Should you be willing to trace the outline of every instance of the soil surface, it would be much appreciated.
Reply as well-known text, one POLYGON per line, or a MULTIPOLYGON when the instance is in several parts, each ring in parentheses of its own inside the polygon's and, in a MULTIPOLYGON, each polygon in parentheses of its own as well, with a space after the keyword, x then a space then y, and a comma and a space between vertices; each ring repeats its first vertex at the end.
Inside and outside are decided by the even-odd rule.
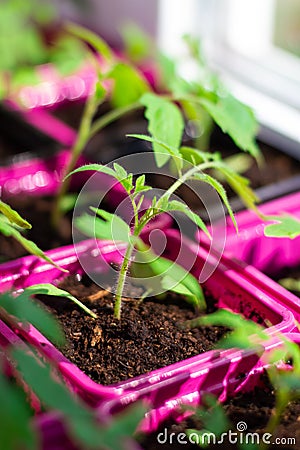
POLYGON ((8 165, 19 160, 26 160, 32 156, 32 154, 37 154, 42 157, 51 155, 56 151, 60 149, 61 145, 52 138, 42 132, 25 121, 20 114, 0 104, 0 166, 8 165))
MULTIPOLYGON (((225 328, 219 327, 204 327, 200 329, 184 330, 180 329, 178 325, 198 315, 183 299, 174 294, 169 294, 165 300, 147 299, 141 302, 125 297, 122 306, 122 317, 120 323, 113 317, 113 300, 112 295, 101 289, 85 275, 80 282, 76 276, 69 276, 58 286, 66 289, 90 307, 99 316, 96 320, 87 315, 69 300, 42 297, 43 301, 59 319, 63 326, 66 333, 68 343, 63 350, 63 354, 95 381, 107 385, 131 378, 207 351, 225 334, 225 328)), ((208 312, 215 310, 215 300, 207 296, 208 312)))
MULTIPOLYGON (((234 398, 227 401, 224 405, 224 411, 231 424, 230 429, 233 433, 237 433, 237 423, 244 422, 247 427, 245 433, 258 433, 262 443, 262 436, 266 431, 266 426, 274 410, 275 399, 273 389, 266 380, 263 387, 256 387, 253 391, 238 395, 234 398)), ((199 430, 203 429, 203 424, 199 416, 193 415, 179 423, 169 420, 160 426, 159 430, 152 434, 141 436, 138 439, 141 443, 143 450, 152 450, 165 449, 163 450, 195 449, 200 448, 194 444, 186 437, 186 444, 180 444, 180 438, 177 436, 189 429, 194 429, 199 430), (164 433, 160 437, 162 444, 158 443, 157 437, 159 433, 164 433), (171 438, 171 433, 174 433, 171 438)), ((298 449, 300 445, 300 401, 292 401, 282 415, 280 425, 276 428, 276 432, 269 438, 271 443, 270 448, 292 450, 298 449), (297 440, 289 443, 288 438, 297 440)), ((221 444, 212 444, 205 448, 209 449, 234 449, 238 450, 239 448, 227 439, 221 444)))

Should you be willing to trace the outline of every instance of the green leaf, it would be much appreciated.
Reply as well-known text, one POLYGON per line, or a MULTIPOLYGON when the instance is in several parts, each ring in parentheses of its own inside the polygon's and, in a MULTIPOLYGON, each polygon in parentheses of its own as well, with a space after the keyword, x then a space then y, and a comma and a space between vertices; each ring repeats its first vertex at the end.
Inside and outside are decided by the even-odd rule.
POLYGON ((15 224, 20 227, 26 229, 30 229, 32 228, 31 224, 20 216, 18 212, 14 210, 7 204, 0 200, 0 212, 4 214, 10 222, 15 224))
POLYGON ((23 390, 17 385, 9 380, 4 374, 3 368, 1 366, 0 379, 0 396, 1 400, 0 417, 0 421, 1 425, 0 430, 0 438, 1 448, 7 450, 15 450, 21 448, 25 450, 36 450, 39 448, 38 441, 38 437, 36 431, 32 425, 32 412, 28 402, 27 397, 23 390))
POLYGON ((62 412, 74 435, 77 436, 76 429, 79 419, 81 422, 81 427, 85 427, 87 432, 85 437, 80 433, 81 440, 92 448, 100 448, 99 447, 101 440, 101 429, 98 427, 91 411, 70 392, 65 385, 58 383, 52 375, 52 369, 48 366, 42 365, 32 357, 15 348, 12 352, 12 356, 17 363, 17 368, 22 374, 25 381, 32 389, 46 407, 62 412), (98 438, 91 447, 90 435, 91 427, 93 432, 93 438, 98 438))
POLYGON ((143 77, 141 73, 131 66, 122 62, 120 62, 113 67, 108 76, 112 79, 114 83, 111 94, 111 102, 114 108, 118 108, 133 104, 140 99, 142 95, 150 89, 147 82, 143 77))
POLYGON ((251 108, 241 102, 229 93, 224 92, 222 95, 218 95, 217 101, 215 102, 208 98, 201 98, 199 101, 209 113, 224 132, 229 134, 238 147, 245 151, 247 151, 258 160, 260 159, 260 151, 255 141, 258 130, 258 126, 253 112, 251 108))
POLYGON ((99 80, 96 82, 95 89, 95 95, 98 102, 102 102, 105 98, 107 92, 106 90, 100 81, 99 80))
POLYGON ((104 239, 129 243, 131 242, 130 227, 122 218, 115 214, 112 214, 104 210, 91 207, 91 210, 96 213, 98 217, 90 215, 86 213, 79 217, 75 219, 75 224, 78 229, 83 233, 88 236, 93 237, 99 239, 104 239))
POLYGON ((192 57, 198 62, 200 66, 207 67, 207 63, 204 54, 201 42, 199 38, 195 36, 188 34, 183 35, 183 40, 187 46, 189 50, 192 57))
POLYGON ((214 433, 218 436, 230 428, 230 423, 227 417, 223 406, 214 395, 205 393, 203 397, 202 405, 196 410, 196 416, 200 418, 204 425, 207 430, 214 431, 214 433))
MULTIPOLYGON (((126 438, 133 436, 136 431, 138 425, 144 417, 146 412, 145 406, 141 403, 137 403, 132 406, 127 410, 118 414, 112 421, 112 422, 108 428, 106 428, 103 434, 103 443, 108 449, 119 450, 128 450, 131 448, 127 438, 127 446, 125 437, 126 438)), ((132 450, 136 449, 134 444, 132 450)))
POLYGON ((204 325, 215 326, 225 326, 233 329, 233 331, 220 340, 217 344, 219 348, 243 348, 241 349, 253 348, 254 338, 257 337, 262 340, 267 340, 269 337, 260 325, 250 320, 247 320, 240 315, 224 309, 221 309, 213 313, 193 320, 188 323, 191 328, 204 325))
POLYGON ((254 161, 252 157, 248 154, 242 153, 237 153, 232 155, 225 158, 224 159, 224 163, 235 172, 239 174, 242 174, 248 171, 253 165, 254 161))
POLYGON ((280 347, 272 350, 268 355, 267 362, 273 364, 279 361, 288 360, 292 360, 293 371, 298 374, 298 378, 300 374, 300 349, 298 343, 290 340, 285 336, 281 333, 278 333, 277 336, 280 339, 281 343, 280 347))
POLYGON ((8 313, 12 315, 22 322, 27 323, 29 322, 37 328, 46 336, 51 340, 60 345, 64 343, 64 334, 59 324, 49 312, 40 304, 30 298, 31 292, 26 290, 17 297, 13 297, 11 293, 5 293, 0 295, 0 306, 5 309, 8 313))
POLYGON ((206 448, 209 444, 209 443, 213 443, 212 439, 216 437, 220 437, 223 433, 230 429, 231 427, 230 421, 228 420, 227 416, 223 407, 213 395, 209 394, 204 394, 202 400, 202 405, 197 408, 195 412, 195 416, 200 419, 203 426, 202 430, 187 429, 186 432, 188 437, 202 448, 206 448))
POLYGON ((144 174, 140 176, 136 179, 135 186, 135 191, 134 189, 135 194, 139 194, 138 193, 147 191, 152 189, 151 186, 145 185, 145 176, 144 174))
POLYGON ((104 173, 118 179, 116 172, 111 168, 110 167, 99 164, 88 164, 80 167, 67 174, 63 181, 64 181, 71 176, 76 173, 78 173, 86 171, 94 171, 104 173))
MULTIPOLYGON (((35 65, 31 67, 24 67, 16 68, 11 76, 11 80, 10 81, 12 88, 13 89, 17 90, 21 87, 28 85, 28 86, 32 86, 36 85, 40 83, 40 79, 37 73, 35 65)), ((3 87, 4 85, 4 80, 3 82, 3 87)))
POLYGON ((123 167, 116 163, 114 163, 113 166, 115 171, 117 175, 119 180, 126 179, 128 177, 128 173, 126 171, 123 167))
POLYGON ((171 274, 162 276, 162 283, 161 281, 162 286, 166 291, 170 291, 176 293, 185 297, 188 301, 194 308, 204 310, 206 307, 205 299, 202 290, 198 290, 197 294, 194 293, 194 289, 190 287, 187 278, 184 279, 179 282, 175 278, 176 275, 178 275, 178 272, 168 270, 171 274))
POLYGON ((214 161, 218 162, 221 158, 219 153, 218 152, 210 153, 212 152, 203 151, 199 150, 199 149, 187 146, 183 146, 180 148, 180 152, 184 160, 189 162, 193 165, 198 165, 205 162, 214 161))
POLYGON ((160 75, 162 83, 165 87, 170 81, 172 85, 172 83, 175 78, 176 80, 177 74, 177 68, 176 63, 173 59, 166 55, 160 52, 158 54, 158 63, 160 71, 160 75))
POLYGON ((94 33, 88 29, 74 23, 68 22, 65 25, 66 30, 78 38, 84 41, 89 44, 104 58, 110 62, 113 58, 113 53, 111 49, 106 42, 95 33, 94 33))
POLYGON ((182 170, 183 164, 183 160, 179 150, 177 148, 170 145, 160 140, 150 136, 141 134, 128 134, 127 137, 131 137, 147 141, 153 143, 153 151, 155 143, 165 150, 162 154, 158 148, 156 151, 156 153, 154 153, 156 161, 157 162, 158 158, 161 162, 161 160, 165 160, 167 155, 169 155, 168 159, 172 157, 176 165, 178 171, 182 170))
POLYGON ((133 262, 131 266, 132 273, 139 278, 144 278, 145 284, 151 288, 151 282, 156 284, 160 279, 161 287, 165 290, 170 290, 181 294, 185 296, 186 300, 198 309, 205 310, 206 306, 204 295, 197 279, 182 267, 172 261, 153 253, 149 247, 140 240, 135 243, 138 249, 136 256, 136 261, 133 262), (156 277, 152 281, 151 280, 152 277, 156 277))
POLYGON ((269 216, 264 216, 264 219, 267 220, 277 221, 278 223, 267 225, 265 226, 264 231, 265 236, 272 237, 287 237, 293 239, 300 235, 300 221, 295 217, 285 214, 287 215, 269 216))
POLYGON ((130 437, 136 429, 138 424, 144 416, 145 412, 145 408, 139 404, 135 405, 129 409, 115 416, 110 424, 105 427, 97 422, 95 412, 75 396, 71 392, 64 384, 58 383, 53 376, 51 367, 43 365, 30 356, 17 349, 12 352, 13 359, 17 362, 17 368, 22 374, 26 383, 30 386, 42 402, 45 407, 62 413, 68 434, 76 441, 79 441, 79 446, 86 449, 93 449, 97 450, 102 447, 109 448, 116 450, 126 450, 126 438, 130 437))
POLYGON ((182 156, 183 159, 194 165, 198 165, 201 163, 206 162, 208 161, 211 154, 207 152, 201 151, 195 148, 190 147, 186 146, 182 146, 181 148, 180 146, 180 152, 182 156))
POLYGON ((81 41, 74 37, 66 34, 62 34, 49 49, 49 63, 52 63, 54 65, 61 75, 67 75, 75 72, 80 66, 87 57, 87 50, 81 41))
POLYGON ((34 242, 27 239, 21 234, 19 230, 15 228, 8 222, 4 216, 0 216, 0 233, 1 233, 8 237, 12 237, 18 241, 29 253, 38 257, 49 263, 55 267, 63 272, 68 272, 67 270, 60 267, 39 248, 34 242))
POLYGON ((128 174, 120 165, 116 164, 114 165, 117 167, 117 171, 107 166, 99 164, 89 164, 80 167, 71 172, 66 176, 64 180, 76 173, 87 171, 94 171, 106 174, 111 176, 121 183, 124 188, 126 192, 130 194, 133 188, 132 181, 132 174, 128 174), (123 177, 126 172, 126 178, 123 177))
POLYGON ((257 212, 256 202, 259 202, 259 199, 253 190, 249 186, 249 180, 246 178, 236 173, 231 169, 227 167, 224 163, 220 162, 221 163, 216 163, 216 167, 225 177, 228 183, 237 194, 243 202, 247 208, 251 209, 257 212))
POLYGON ((292 278, 283 278, 278 280, 278 283, 287 289, 293 291, 299 291, 300 293, 300 280, 292 278))
POLYGON ((207 174, 201 173, 195 173, 194 178, 209 184, 210 185, 215 189, 221 198, 226 207, 236 230, 238 233, 238 228, 236 220, 232 209, 229 202, 226 191, 225 190, 221 183, 214 178, 207 174))
POLYGON ((66 214, 74 208, 78 197, 78 194, 74 194, 71 193, 64 195, 60 202, 60 208, 62 212, 66 214))
MULTIPOLYGON (((146 93, 140 100, 145 107, 145 116, 149 121, 148 130, 154 138, 165 143, 171 148, 175 148, 176 150, 175 154, 180 156, 179 147, 181 143, 184 126, 184 122, 183 117, 178 107, 170 101, 152 93, 146 93)), ((156 161, 158 167, 162 167, 170 158, 170 154, 165 147, 156 142, 153 142, 153 149, 155 153, 156 161)))
POLYGON ((152 48, 152 43, 149 37, 140 27, 133 23, 129 23, 124 25, 121 29, 121 33, 123 41, 125 54, 134 62, 141 62, 151 54, 152 48))
POLYGON ((60 289, 53 285, 49 283, 45 283, 43 284, 39 284, 31 286, 25 288, 24 292, 30 294, 28 295, 33 295, 40 294, 53 296, 58 297, 67 298, 77 305, 84 311, 92 317, 97 319, 97 315, 94 313, 78 299, 68 292, 64 290, 60 289))
POLYGON ((168 144, 167 143, 155 138, 148 135, 140 134, 128 134, 125 136, 135 138, 142 140, 144 140, 150 142, 154 144, 158 144, 164 148, 170 156, 180 156, 179 152, 177 148, 168 144))
POLYGON ((205 224, 199 216, 191 210, 189 209, 187 205, 181 202, 176 200, 174 200, 166 202, 166 204, 161 204, 159 201, 157 206, 165 212, 176 211, 182 212, 183 213, 191 220, 201 229, 206 233, 209 238, 211 238, 211 236, 205 224))

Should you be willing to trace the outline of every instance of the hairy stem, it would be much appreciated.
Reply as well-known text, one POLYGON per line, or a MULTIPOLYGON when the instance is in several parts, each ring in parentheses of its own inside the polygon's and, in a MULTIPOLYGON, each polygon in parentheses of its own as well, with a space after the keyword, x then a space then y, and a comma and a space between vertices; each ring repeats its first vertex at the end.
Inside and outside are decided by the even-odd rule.
MULTIPOLYGON (((127 274, 129 269, 130 261, 134 250, 134 246, 130 242, 127 247, 119 274, 117 284, 115 297, 114 312, 114 317, 120 320, 121 314, 121 302, 127 274)), ((129 195, 130 200, 133 208, 134 220, 135 225, 134 226, 134 230, 133 235, 137 238, 139 232, 138 224, 139 226, 138 208, 132 195, 129 195)))
POLYGON ((158 205, 160 201, 163 197, 168 197, 172 194, 191 177, 198 172, 206 170, 210 168, 214 168, 216 164, 213 160, 212 162, 207 162, 199 164, 195 166, 194 166, 185 173, 171 185, 158 201, 158 205))
MULTIPOLYGON (((121 301, 127 274, 129 268, 130 262, 131 257, 134 250, 134 245, 129 243, 126 250, 122 263, 118 278, 115 297, 114 313, 114 317, 119 320, 121 316, 121 301)), ((131 195, 130 197, 134 211, 135 219, 135 224, 134 231, 133 235, 137 237, 150 220, 157 215, 161 213, 159 210, 159 205, 157 208, 153 208, 153 214, 147 216, 148 210, 145 214, 139 221, 138 218, 138 212, 135 203, 131 195)), ((203 163, 199 165, 192 168, 178 179, 164 194, 163 196, 170 195, 174 192, 188 179, 195 173, 199 172, 200 170, 204 170, 213 167, 213 163, 203 163)), ((160 204, 158 200, 157 205, 160 204)))
POLYGON ((130 243, 129 243, 126 250, 122 263, 118 278, 116 289, 115 297, 114 312, 114 317, 119 320, 120 320, 121 316, 121 305, 123 292, 125 284, 126 278, 130 263, 130 261, 134 248, 134 246, 130 243))
POLYGON ((157 202, 155 206, 150 208, 150 210, 147 210, 145 214, 141 218, 138 226, 139 234, 142 230, 148 223, 151 220, 156 216, 164 212, 160 210, 160 202, 163 197, 168 197, 172 194, 183 184, 196 173, 207 169, 215 167, 215 162, 208 162, 206 163, 202 163, 198 165, 193 167, 179 178, 176 182, 171 185, 160 198, 157 202), (148 212, 151 211, 151 214, 148 212))

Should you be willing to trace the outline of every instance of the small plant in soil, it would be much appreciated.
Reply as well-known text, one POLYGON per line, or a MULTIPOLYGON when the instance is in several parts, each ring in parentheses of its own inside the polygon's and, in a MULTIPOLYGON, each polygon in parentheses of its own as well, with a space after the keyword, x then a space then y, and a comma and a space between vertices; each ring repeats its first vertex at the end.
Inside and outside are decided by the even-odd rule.
MULTIPOLYGON (((58 225, 61 212, 61 202, 67 190, 71 175, 81 172, 95 170, 109 175, 122 185, 129 197, 133 210, 133 224, 131 228, 118 216, 98 208, 93 210, 97 217, 86 214, 77 221, 77 227, 86 234, 102 239, 111 239, 125 243, 127 247, 120 269, 115 290, 114 317, 120 319, 121 315, 121 301, 129 267, 133 272, 142 267, 137 261, 147 262, 148 269, 155 276, 163 276, 159 282, 163 290, 175 290, 187 296, 198 308, 203 309, 205 304, 201 290, 187 273, 166 259, 155 257, 140 237, 142 232, 151 220, 163 212, 181 211, 209 235, 207 228, 199 216, 187 208, 184 203, 171 199, 172 194, 189 180, 198 180, 209 184, 217 191, 236 226, 234 216, 222 184, 214 176, 203 172, 213 170, 225 179, 249 208, 255 209, 256 197, 248 185, 248 180, 238 174, 216 154, 209 153, 195 148, 181 145, 185 122, 184 115, 185 107, 204 108, 213 118, 235 141, 241 148, 259 159, 259 151, 255 142, 256 122, 252 111, 229 94, 215 75, 210 74, 210 87, 206 89, 200 84, 187 82, 178 75, 174 67, 170 93, 164 94, 155 93, 137 70, 129 64, 117 59, 105 41, 89 31, 72 23, 68 27, 71 32, 91 45, 104 59, 107 70, 99 69, 99 76, 94 93, 88 98, 82 118, 77 139, 73 148, 69 163, 65 170, 66 176, 59 190, 52 218, 54 226, 58 225), (108 167, 97 163, 73 170, 83 149, 91 137, 105 126, 125 114, 140 108, 144 109, 150 135, 130 135, 152 143, 155 159, 158 167, 162 167, 171 160, 177 179, 160 198, 153 197, 150 208, 144 209, 144 193, 150 194, 152 188, 145 184, 145 177, 141 176, 134 180, 134 176, 118 164, 108 167), (114 107, 110 112, 93 122, 93 118, 99 106, 106 98, 108 92, 114 107), (176 283, 180 270, 183 283, 176 283), (242 126, 237 124, 243 115, 242 126), (108 91, 106 86, 108 82, 110 87, 108 91)), ((201 58, 196 53, 196 59, 201 58)), ((195 43, 193 47, 195 53, 195 43)))
MULTIPOLYGON (((87 100, 80 125, 76 141, 71 151, 71 156, 68 164, 64 171, 65 175, 72 172, 82 152, 89 141, 102 129, 126 114, 140 109, 144 111, 145 116, 148 121, 148 130, 154 139, 164 142, 170 147, 177 147, 182 137, 186 119, 192 119, 201 125, 204 121, 203 116, 203 111, 230 136, 241 150, 248 152, 259 160, 260 153, 255 141, 256 132, 258 127, 253 113, 251 109, 234 98, 226 89, 216 75, 210 71, 207 65, 196 50, 197 44, 191 39, 187 39, 188 45, 194 50, 190 52, 197 62, 201 61, 201 72, 205 71, 205 76, 197 82, 190 82, 181 77, 175 64, 165 58, 160 68, 168 79, 162 91, 158 92, 149 83, 136 67, 123 59, 119 59, 103 39, 86 29, 74 24, 68 24, 67 29, 73 34, 88 44, 97 52, 98 56, 93 55, 98 78, 94 91, 87 100), (95 119, 97 110, 105 101, 109 101, 111 107, 110 111, 95 119)), ((69 186, 70 179, 65 179, 59 190, 52 216, 52 223, 57 229, 62 213, 61 204, 69 186)), ((167 150, 156 141, 153 146, 160 150, 161 156, 156 158, 159 167, 165 164, 169 157, 167 150)), ((190 161, 199 156, 182 147, 182 153, 185 159, 190 161)))
MULTIPOLYGON (((212 154, 192 148, 180 147, 180 136, 178 140, 178 146, 172 146, 153 137, 140 135, 132 136, 152 142, 156 158, 159 164, 171 160, 176 168, 178 176, 174 183, 168 188, 160 198, 154 196, 149 208, 143 207, 144 193, 151 193, 152 188, 145 184, 145 176, 141 175, 134 180, 133 174, 128 172, 121 166, 115 163, 112 167, 95 164, 87 165, 74 170, 70 175, 85 171, 95 171, 109 175, 122 185, 127 193, 130 200, 133 212, 132 227, 116 214, 112 214, 102 209, 92 207, 95 216, 86 213, 75 221, 76 225, 84 234, 101 239, 109 239, 126 243, 126 250, 121 265, 115 290, 115 299, 114 312, 115 318, 120 319, 121 315, 121 301, 128 271, 131 265, 132 272, 138 272, 141 266, 146 267, 151 276, 161 276, 162 291, 172 290, 185 295, 199 308, 203 310, 205 305, 202 293, 198 284, 188 273, 178 266, 164 258, 155 256, 150 249, 141 239, 141 233, 150 221, 160 214, 175 211, 183 213, 209 236, 208 230, 202 219, 182 202, 177 200, 172 200, 172 194, 188 180, 198 180, 209 184, 217 191, 228 210, 235 227, 236 225, 234 215, 227 198, 226 192, 221 183, 204 171, 210 169, 215 169, 221 172, 229 182, 233 184, 244 201, 255 209, 255 196, 247 184, 247 180, 232 171, 221 159, 219 154, 212 154), (183 156, 188 154, 193 163, 189 163, 183 156)), ((157 103, 163 101, 149 94, 150 110, 154 111, 157 103)))

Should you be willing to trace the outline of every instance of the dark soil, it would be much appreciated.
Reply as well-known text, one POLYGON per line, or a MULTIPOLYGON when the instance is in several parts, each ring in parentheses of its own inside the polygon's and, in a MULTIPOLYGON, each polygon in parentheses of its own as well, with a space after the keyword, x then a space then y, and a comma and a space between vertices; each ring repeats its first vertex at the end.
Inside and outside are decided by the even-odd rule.
MULTIPOLYGON (((237 426, 238 422, 245 422, 247 425, 247 430, 243 433, 258 433, 261 437, 266 431, 266 426, 274 410, 275 399, 273 389, 266 380, 263 387, 256 387, 253 391, 238 395, 234 398, 227 401, 224 405, 224 409, 227 418, 232 425, 230 428, 234 434, 237 432, 237 426)), ((154 433, 139 437, 143 450, 149 450, 168 449, 172 450, 187 449, 194 449, 199 448, 197 445, 193 444, 187 439, 185 445, 179 443, 177 436, 189 429, 193 429, 200 430, 204 428, 200 418, 195 415, 193 415, 179 423, 169 420, 160 426, 159 430, 154 433), (164 433, 159 439, 164 442, 166 434, 168 436, 165 444, 158 444, 157 437, 159 433, 164 433), (171 433, 173 433, 171 445, 171 433)), ((276 433, 270 439, 271 444, 270 448, 295 450, 299 448, 300 442, 300 401, 292 401, 282 415, 280 424, 276 429, 276 433), (289 445, 287 439, 290 438, 296 438, 296 443, 289 445), (282 440, 275 443, 276 437, 282 440)), ((240 448, 227 440, 220 444, 211 444, 208 449, 236 449, 240 448)))
MULTIPOLYGON (((102 290, 88 278, 84 277, 80 282, 76 276, 69 276, 59 286, 67 290, 88 305, 99 317, 95 320, 88 316, 69 300, 64 301, 54 298, 43 298, 43 302, 55 313, 63 325, 67 338, 68 344, 63 350, 64 355, 75 364, 95 381, 106 385, 118 382, 179 361, 209 350, 219 340, 226 330, 221 327, 205 327, 201 329, 185 330, 180 329, 178 325, 185 321, 196 317, 196 313, 185 301, 174 294, 168 294, 166 300, 147 299, 142 302, 128 298, 124 299, 122 307, 122 317, 120 323, 113 317, 113 296, 102 290)), ((208 297, 209 313, 215 309, 215 300, 208 297)))
POLYGON ((0 104, 0 165, 7 165, 18 160, 22 160, 30 158, 33 154, 41 156, 48 156, 59 149, 62 146, 52 138, 46 135, 42 132, 25 121, 20 114, 0 104))
POLYGON ((258 168, 256 163, 254 162, 251 168, 242 175, 250 179, 251 188, 257 189, 257 188, 282 181, 292 176, 300 173, 300 162, 278 150, 264 144, 260 144, 261 150, 265 160, 264 165, 260 168, 258 168))
POLYGON ((295 266, 297 267, 287 267, 283 269, 280 273, 275 276, 277 277, 271 276, 274 280, 278 282, 282 279, 289 279, 296 282, 296 290, 289 286, 287 286, 283 283, 279 283, 281 284, 287 289, 295 295, 300 298, 300 266, 295 266))
MULTIPOLYGON (((140 140, 127 138, 126 135, 133 133, 147 134, 147 125, 142 113, 139 111, 130 113, 114 122, 108 125, 91 139, 85 149, 84 153, 87 159, 91 162, 99 162, 105 164, 126 155, 142 152, 149 151, 152 146, 140 140)), ((52 114, 74 129, 78 129, 84 106, 84 102, 73 102, 60 105, 52 111, 52 114)), ((95 116, 94 121, 111 110, 109 103, 105 102, 99 108, 95 116)))

